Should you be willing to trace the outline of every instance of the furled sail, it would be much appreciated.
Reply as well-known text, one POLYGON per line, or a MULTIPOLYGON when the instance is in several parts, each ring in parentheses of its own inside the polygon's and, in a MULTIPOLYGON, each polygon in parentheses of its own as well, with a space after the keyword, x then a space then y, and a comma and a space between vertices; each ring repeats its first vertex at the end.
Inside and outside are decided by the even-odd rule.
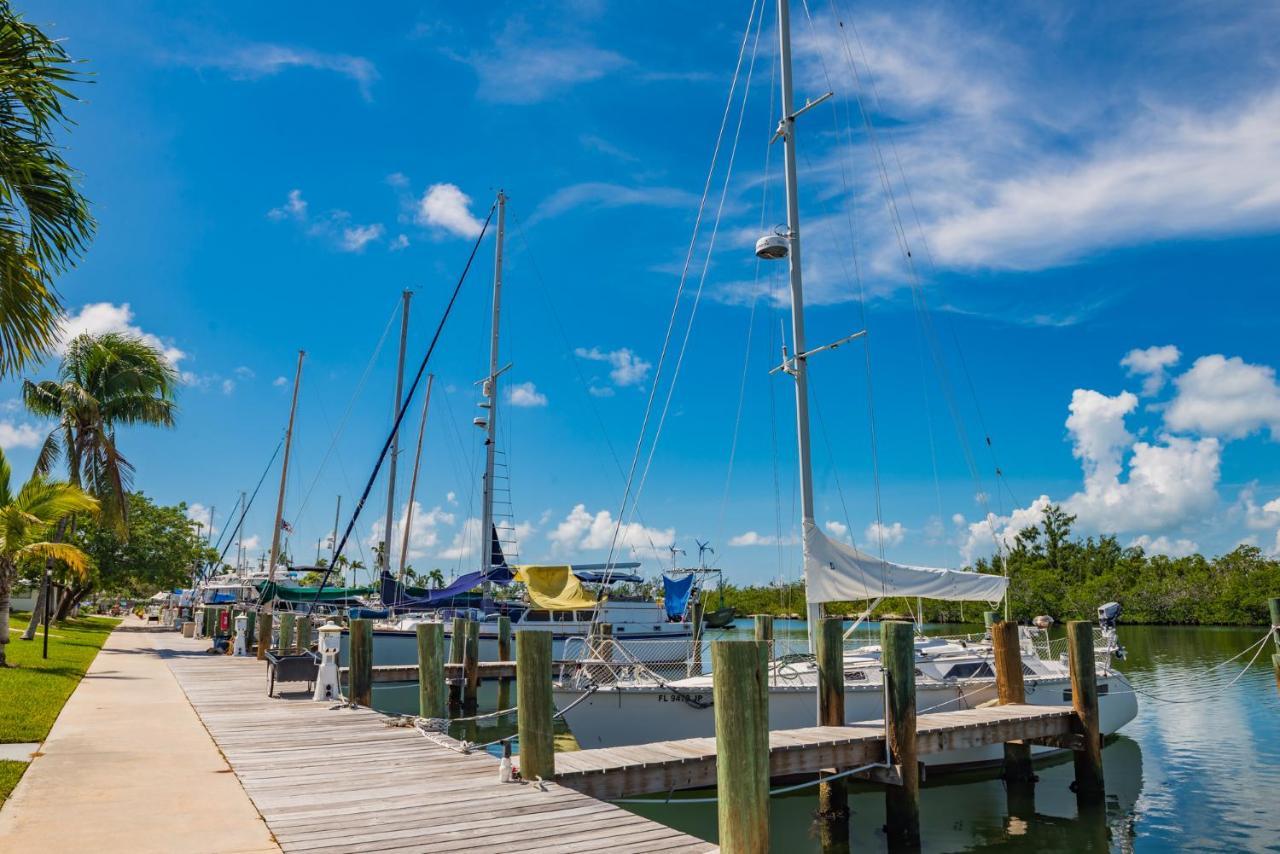
POLYGON ((587 591, 572 571, 571 566, 514 566, 516 580, 526 584, 530 600, 536 608, 551 610, 592 609, 598 604, 596 597, 587 591))
POLYGON ((852 547, 829 539, 812 523, 804 523, 804 553, 807 601, 811 603, 860 600, 897 596, 918 597, 936 600, 998 602, 1004 597, 1009 579, 1002 576, 950 569, 909 566, 892 563, 864 553, 852 547))

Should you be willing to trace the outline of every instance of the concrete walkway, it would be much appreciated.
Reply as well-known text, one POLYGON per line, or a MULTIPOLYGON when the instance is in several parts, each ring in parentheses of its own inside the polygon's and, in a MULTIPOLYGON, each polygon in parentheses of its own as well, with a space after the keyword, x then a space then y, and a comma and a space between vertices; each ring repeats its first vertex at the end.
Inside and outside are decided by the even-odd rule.
POLYGON ((280 851, 264 822, 182 692, 166 662, 153 644, 154 633, 139 630, 144 624, 131 618, 113 633, 66 704, 37 756, 0 812, 0 851, 273 852, 280 851))

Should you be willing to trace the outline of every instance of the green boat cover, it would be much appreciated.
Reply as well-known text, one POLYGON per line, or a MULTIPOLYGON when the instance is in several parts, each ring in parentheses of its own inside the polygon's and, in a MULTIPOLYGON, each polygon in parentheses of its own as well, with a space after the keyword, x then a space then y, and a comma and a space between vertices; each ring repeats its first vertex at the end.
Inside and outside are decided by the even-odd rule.
POLYGON ((264 582, 259 584, 260 602, 276 601, 302 603, 315 601, 325 603, 343 602, 370 595, 374 592, 374 587, 352 587, 348 588, 326 587, 317 594, 317 588, 282 587, 274 582, 264 582))

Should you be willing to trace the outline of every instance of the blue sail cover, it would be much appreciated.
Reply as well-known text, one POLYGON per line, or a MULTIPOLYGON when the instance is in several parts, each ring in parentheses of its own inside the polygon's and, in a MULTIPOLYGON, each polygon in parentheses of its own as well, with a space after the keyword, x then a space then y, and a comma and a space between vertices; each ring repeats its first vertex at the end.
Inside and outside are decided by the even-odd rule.
POLYGON ((664 598, 665 608, 668 618, 673 619, 681 618, 687 611, 693 583, 694 576, 691 574, 675 579, 663 574, 664 598))
POLYGON ((479 572, 469 573, 459 577, 446 587, 432 590, 402 586, 388 573, 384 572, 381 578, 381 597, 384 605, 400 608, 415 608, 434 607, 443 605, 477 587, 485 581, 484 573, 479 572))

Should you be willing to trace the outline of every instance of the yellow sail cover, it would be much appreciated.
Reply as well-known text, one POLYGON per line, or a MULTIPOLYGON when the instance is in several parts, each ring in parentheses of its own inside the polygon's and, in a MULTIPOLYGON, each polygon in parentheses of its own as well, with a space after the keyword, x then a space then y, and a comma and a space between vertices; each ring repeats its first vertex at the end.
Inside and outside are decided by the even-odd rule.
POLYGON ((584 589, 580 581, 573 573, 570 566, 514 566, 516 580, 526 584, 531 602, 538 608, 551 610, 593 609, 598 603, 596 597, 584 589))

